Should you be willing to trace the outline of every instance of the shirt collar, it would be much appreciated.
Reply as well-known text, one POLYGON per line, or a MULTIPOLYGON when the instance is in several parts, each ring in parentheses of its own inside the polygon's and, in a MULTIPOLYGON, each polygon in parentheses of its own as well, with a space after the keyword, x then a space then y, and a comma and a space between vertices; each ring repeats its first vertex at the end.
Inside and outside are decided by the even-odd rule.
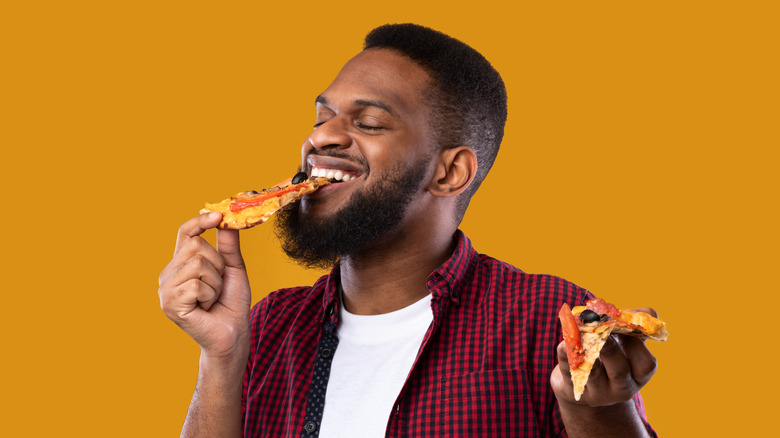
POLYGON ((314 286, 313 289, 324 286, 323 303, 322 311, 320 319, 323 323, 327 320, 334 322, 338 321, 338 312, 340 292, 340 262, 337 261, 328 276, 321 277, 314 286))
POLYGON ((427 285, 432 294, 434 299, 440 298, 450 299, 457 303, 459 298, 460 291, 462 290, 461 285, 477 263, 478 255, 474 249, 470 240, 461 230, 457 230, 453 238, 456 242, 455 248, 451 257, 429 275, 427 285))
MULTIPOLYGON (((432 295, 433 299, 450 299, 457 303, 462 289, 460 286, 477 263, 478 255, 474 249, 470 240, 460 229, 452 236, 456 243, 452 256, 429 275, 427 281, 427 286, 432 295)), ((329 275, 321 278, 314 284, 314 289, 324 287, 323 307, 321 317, 322 322, 329 318, 332 322, 337 322, 340 288, 340 265, 338 261, 332 269, 329 275)))

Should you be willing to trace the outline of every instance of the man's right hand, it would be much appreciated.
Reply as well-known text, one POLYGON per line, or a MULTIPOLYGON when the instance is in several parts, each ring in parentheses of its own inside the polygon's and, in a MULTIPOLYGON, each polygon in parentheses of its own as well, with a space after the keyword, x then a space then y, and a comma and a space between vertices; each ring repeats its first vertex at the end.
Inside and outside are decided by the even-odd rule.
POLYGON ((201 346, 201 361, 205 360, 232 365, 237 373, 243 371, 248 356, 249 342, 249 316, 251 296, 247 275, 240 249, 238 230, 217 230, 217 245, 216 249, 200 236, 205 231, 217 226, 221 218, 219 213, 202 214, 186 222, 179 229, 173 258, 159 276, 159 295, 162 308, 166 315, 194 339, 201 346))
POLYGON ((247 275, 240 249, 238 230, 217 230, 216 249, 199 236, 205 231, 218 225, 221 219, 221 213, 202 214, 186 222, 180 227, 172 260, 161 273, 159 280, 159 296, 164 313, 193 338, 201 347, 198 381, 182 432, 181 437, 241 437, 241 404, 242 380, 249 353, 249 317, 251 297, 247 275))

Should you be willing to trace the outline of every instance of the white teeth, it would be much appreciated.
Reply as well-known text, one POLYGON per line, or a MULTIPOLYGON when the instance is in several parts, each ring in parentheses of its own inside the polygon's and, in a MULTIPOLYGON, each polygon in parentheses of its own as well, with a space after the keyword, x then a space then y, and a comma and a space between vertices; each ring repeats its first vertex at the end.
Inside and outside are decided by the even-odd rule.
POLYGON ((346 182, 356 178, 340 170, 331 169, 327 169, 313 168, 311 175, 313 177, 325 177, 325 178, 338 180, 346 182))

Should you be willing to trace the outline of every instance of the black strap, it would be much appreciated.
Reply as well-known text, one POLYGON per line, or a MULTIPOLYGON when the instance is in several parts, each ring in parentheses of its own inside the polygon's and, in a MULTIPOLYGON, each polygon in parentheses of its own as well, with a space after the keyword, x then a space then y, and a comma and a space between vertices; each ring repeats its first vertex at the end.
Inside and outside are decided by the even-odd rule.
POLYGON ((336 323, 331 320, 326 325, 324 329, 324 333, 319 343, 313 371, 311 383, 309 388, 303 429, 301 437, 304 438, 318 437, 322 419, 326 392, 332 363, 332 359, 339 341, 335 331, 336 323))

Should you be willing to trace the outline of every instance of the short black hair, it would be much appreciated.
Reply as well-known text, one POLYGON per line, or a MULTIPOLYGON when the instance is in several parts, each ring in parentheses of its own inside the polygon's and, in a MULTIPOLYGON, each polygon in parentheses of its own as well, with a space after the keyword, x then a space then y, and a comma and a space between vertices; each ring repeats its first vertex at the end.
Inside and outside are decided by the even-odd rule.
POLYGON ((427 71, 434 82, 431 94, 436 141, 444 148, 466 145, 475 151, 478 162, 478 169, 472 184, 459 201, 458 220, 462 219, 469 201, 490 170, 497 155, 503 136, 507 115, 507 97, 504 83, 500 75, 480 53, 464 43, 441 32, 417 24, 406 23, 383 25, 371 31, 365 38, 364 50, 381 48, 394 50, 415 61, 427 71))

